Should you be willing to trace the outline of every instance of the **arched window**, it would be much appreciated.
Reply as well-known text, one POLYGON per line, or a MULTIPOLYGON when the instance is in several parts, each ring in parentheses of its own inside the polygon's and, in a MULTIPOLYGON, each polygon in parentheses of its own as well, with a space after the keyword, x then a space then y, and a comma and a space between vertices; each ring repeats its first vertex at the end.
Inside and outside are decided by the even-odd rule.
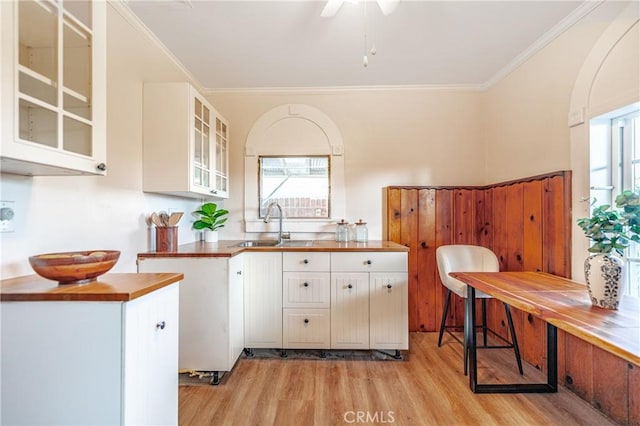
POLYGON ((275 108, 262 115, 252 126, 245 145, 245 232, 277 232, 277 224, 264 222, 265 207, 271 202, 276 201, 284 208, 284 230, 291 232, 334 232, 334 222, 344 217, 345 208, 344 185, 344 149, 340 133, 331 119, 321 111, 311 106, 299 104, 286 104, 275 108))

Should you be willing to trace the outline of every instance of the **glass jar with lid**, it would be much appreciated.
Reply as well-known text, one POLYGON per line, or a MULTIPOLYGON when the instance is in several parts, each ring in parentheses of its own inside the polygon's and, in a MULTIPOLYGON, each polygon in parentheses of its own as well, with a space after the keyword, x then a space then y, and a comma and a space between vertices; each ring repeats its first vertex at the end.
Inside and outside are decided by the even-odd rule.
POLYGON ((368 229, 366 225, 366 222, 363 222, 361 218, 359 221, 355 223, 355 236, 354 240, 357 242, 367 242, 368 240, 368 229))
POLYGON ((336 224, 336 241, 339 242, 348 242, 349 240, 349 223, 342 219, 341 221, 336 224))

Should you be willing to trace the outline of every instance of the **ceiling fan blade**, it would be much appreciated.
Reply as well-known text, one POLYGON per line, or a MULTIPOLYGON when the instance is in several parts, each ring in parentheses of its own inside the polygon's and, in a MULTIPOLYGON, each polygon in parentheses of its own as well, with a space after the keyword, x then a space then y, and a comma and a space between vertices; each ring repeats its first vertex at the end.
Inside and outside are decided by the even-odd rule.
POLYGON ((328 0, 320 16, 323 17, 333 17, 341 7, 344 2, 344 0, 328 0))
POLYGON ((377 0, 377 2, 384 16, 386 16, 392 13, 396 8, 397 7, 400 0, 377 0))

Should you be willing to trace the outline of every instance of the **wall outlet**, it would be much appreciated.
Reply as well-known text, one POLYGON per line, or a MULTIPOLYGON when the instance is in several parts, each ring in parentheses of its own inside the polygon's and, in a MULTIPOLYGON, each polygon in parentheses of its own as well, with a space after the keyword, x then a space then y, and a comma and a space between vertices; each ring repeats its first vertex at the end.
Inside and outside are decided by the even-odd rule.
POLYGON ((15 232, 15 201, 0 201, 0 233, 15 232))

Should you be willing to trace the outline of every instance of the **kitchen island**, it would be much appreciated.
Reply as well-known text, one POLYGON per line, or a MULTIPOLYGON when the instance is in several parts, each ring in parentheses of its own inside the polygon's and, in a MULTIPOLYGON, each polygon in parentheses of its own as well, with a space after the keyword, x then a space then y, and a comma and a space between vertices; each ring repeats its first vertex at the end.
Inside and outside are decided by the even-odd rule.
POLYGON ((213 371, 212 385, 219 382, 221 373, 230 371, 244 348, 250 355, 253 348, 280 348, 284 358, 287 349, 371 349, 392 351, 392 356, 401 358, 400 350, 408 350, 408 282, 407 247, 390 241, 371 241, 363 243, 314 240, 307 243, 293 240, 284 246, 263 246, 260 239, 253 247, 234 240, 214 243, 196 242, 179 246, 176 252, 148 252, 138 254, 138 272, 179 272, 185 274, 185 286, 180 288, 180 370, 213 371))
POLYGON ((90 283, 64 285, 33 275, 0 281, 2 359, 1 364, 2 414, 0 424, 177 424, 177 396, 178 286, 183 277, 181 273, 159 273, 155 274, 107 274, 90 283))

